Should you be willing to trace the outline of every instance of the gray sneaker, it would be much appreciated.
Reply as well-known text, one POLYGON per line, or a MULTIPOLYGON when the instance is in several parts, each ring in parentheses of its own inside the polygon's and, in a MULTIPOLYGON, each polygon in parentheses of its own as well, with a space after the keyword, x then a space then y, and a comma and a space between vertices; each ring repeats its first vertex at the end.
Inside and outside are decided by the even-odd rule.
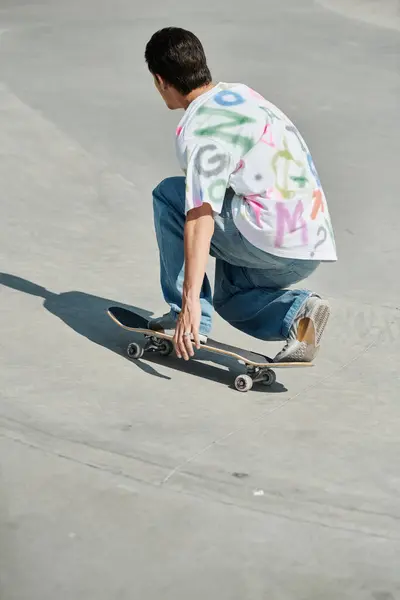
POLYGON ((283 349, 274 357, 274 362, 312 362, 318 352, 322 335, 330 315, 330 307, 328 302, 315 295, 308 298, 299 311, 290 330, 288 339, 283 349))
MULTIPOLYGON (((172 315, 171 317, 171 313, 167 313, 162 316, 149 320, 148 325, 149 329, 167 334, 173 336, 175 331, 176 325, 176 321, 172 315)), ((200 343, 205 344, 207 343, 207 336, 203 334, 199 334, 200 343)))

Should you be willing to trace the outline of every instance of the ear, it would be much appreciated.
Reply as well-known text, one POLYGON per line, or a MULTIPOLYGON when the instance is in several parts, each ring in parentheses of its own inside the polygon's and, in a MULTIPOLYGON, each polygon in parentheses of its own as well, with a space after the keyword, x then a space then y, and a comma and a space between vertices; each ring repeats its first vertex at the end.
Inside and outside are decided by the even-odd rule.
POLYGON ((162 90, 166 90, 168 86, 168 84, 163 79, 160 75, 156 74, 155 73, 154 78, 157 84, 162 90))

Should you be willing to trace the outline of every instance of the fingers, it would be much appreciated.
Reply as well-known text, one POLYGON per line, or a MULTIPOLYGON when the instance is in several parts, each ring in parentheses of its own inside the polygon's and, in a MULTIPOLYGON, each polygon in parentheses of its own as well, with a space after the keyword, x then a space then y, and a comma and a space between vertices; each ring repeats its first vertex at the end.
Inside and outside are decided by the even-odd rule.
POLYGON ((187 361, 193 354, 193 347, 189 336, 184 336, 184 330, 182 327, 178 326, 175 333, 174 340, 175 350, 178 358, 182 358, 187 361))
POLYGON ((183 345, 188 356, 187 361, 189 357, 193 357, 194 353, 192 341, 192 334, 188 335, 187 336, 186 331, 183 336, 183 345))
POLYGON ((190 309, 190 307, 185 310, 183 308, 177 319, 175 332, 173 340, 177 357, 186 360, 194 356, 194 346, 198 349, 200 349, 200 344, 199 325, 201 309, 199 303, 198 310, 198 316, 195 309, 190 309))
POLYGON ((189 357, 187 353, 183 335, 183 330, 180 328, 176 333, 176 338, 175 345, 176 353, 178 358, 182 358, 187 361, 189 357))
POLYGON ((190 336, 186 336, 181 334, 177 341, 176 347, 176 351, 178 358, 182 358, 186 361, 188 361, 190 357, 194 355, 193 347, 190 336))
POLYGON ((182 358, 187 361, 189 358, 194 356, 194 352, 192 340, 193 337, 191 333, 187 336, 188 331, 185 330, 181 323, 178 323, 173 340, 175 348, 176 353, 178 358, 182 358))
POLYGON ((199 331, 197 329, 193 329, 192 331, 193 335, 193 339, 195 344, 196 349, 198 349, 199 350, 201 346, 200 343, 199 331))
POLYGON ((174 335, 173 342, 175 349, 176 354, 178 358, 182 358, 182 354, 180 348, 180 338, 178 328, 177 328, 174 335))

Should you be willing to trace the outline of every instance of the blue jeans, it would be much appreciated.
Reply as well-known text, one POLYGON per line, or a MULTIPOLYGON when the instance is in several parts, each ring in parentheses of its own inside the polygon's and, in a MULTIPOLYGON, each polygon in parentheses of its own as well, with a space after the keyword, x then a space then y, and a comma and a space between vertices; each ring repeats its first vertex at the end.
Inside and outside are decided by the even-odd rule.
MULTIPOLYGON (((238 329, 258 339, 274 341, 286 339, 297 312, 312 293, 307 290, 289 290, 285 288, 306 278, 318 267, 318 261, 281 258, 267 253, 253 246, 243 237, 234 224, 231 211, 232 191, 228 189, 221 214, 215 217, 215 229, 211 242, 210 253, 216 260, 214 296, 207 275, 204 279, 200 298, 202 311, 200 333, 208 335, 211 329, 213 308, 225 320, 238 329)), ((160 276, 163 295, 171 310, 170 315, 175 321, 181 309, 184 272, 185 177, 170 177, 161 182, 153 192, 154 221, 160 256, 160 276)))

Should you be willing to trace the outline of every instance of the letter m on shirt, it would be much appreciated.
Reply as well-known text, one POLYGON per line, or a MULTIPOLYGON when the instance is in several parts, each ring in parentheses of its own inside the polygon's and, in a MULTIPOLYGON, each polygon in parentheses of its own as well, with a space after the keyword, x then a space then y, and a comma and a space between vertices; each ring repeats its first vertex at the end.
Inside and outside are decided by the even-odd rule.
POLYGON ((302 244, 305 245, 308 243, 308 236, 307 225, 303 216, 303 204, 301 200, 299 200, 292 214, 284 202, 276 202, 276 232, 275 247, 279 248, 284 245, 285 237, 287 233, 292 234, 299 231, 301 232, 301 236, 302 244))

